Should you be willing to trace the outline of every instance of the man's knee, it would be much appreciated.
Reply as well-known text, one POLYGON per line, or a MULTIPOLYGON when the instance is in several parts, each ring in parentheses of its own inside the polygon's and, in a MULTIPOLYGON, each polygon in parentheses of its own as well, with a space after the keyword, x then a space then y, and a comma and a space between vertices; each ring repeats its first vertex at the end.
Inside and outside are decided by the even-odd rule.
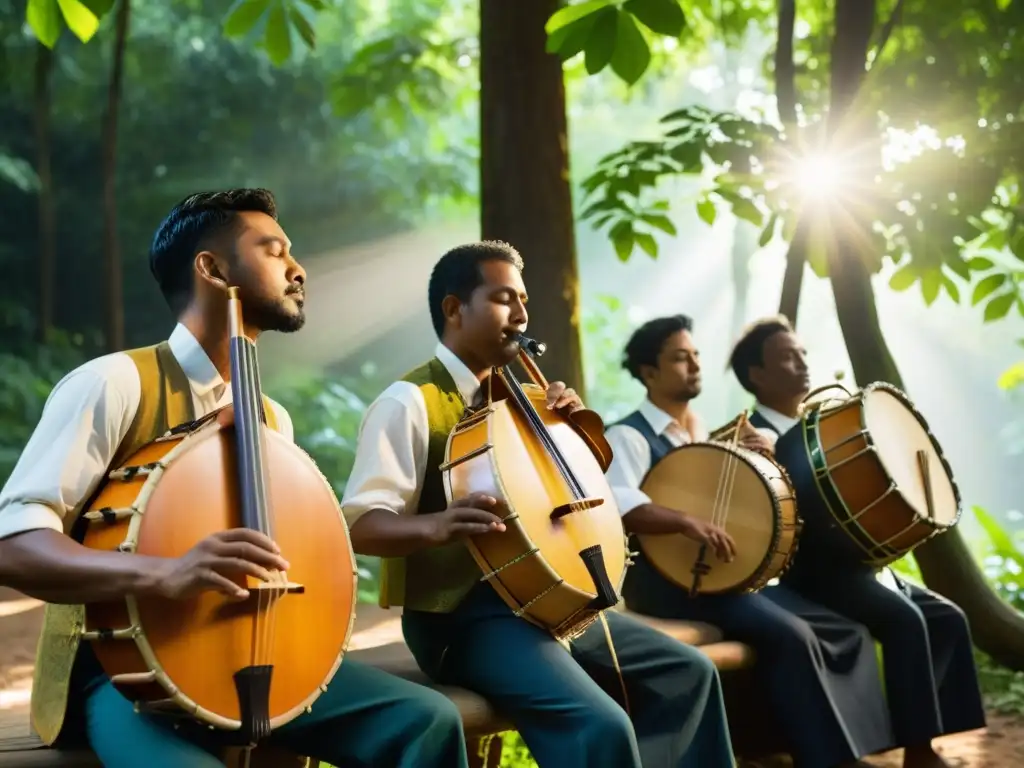
POLYGON ((459 731, 462 727, 462 717, 458 707, 452 700, 443 694, 432 689, 424 687, 415 696, 410 698, 406 705, 410 719, 414 720, 420 729, 434 729, 440 731, 459 731))

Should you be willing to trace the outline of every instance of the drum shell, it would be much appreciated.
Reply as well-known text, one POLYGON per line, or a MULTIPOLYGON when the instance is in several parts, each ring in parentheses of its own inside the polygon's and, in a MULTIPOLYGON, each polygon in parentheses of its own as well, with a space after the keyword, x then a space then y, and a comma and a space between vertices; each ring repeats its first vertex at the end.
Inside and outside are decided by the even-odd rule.
MULTIPOLYGON (((840 561, 880 568, 912 552, 918 545, 956 525, 962 512, 959 491, 942 450, 924 419, 901 390, 883 383, 875 383, 841 401, 826 401, 804 414, 801 423, 779 440, 776 447, 777 458, 790 472, 807 526, 805 534, 813 536, 823 561, 840 561), (868 397, 883 398, 884 405, 898 415, 886 429, 901 429, 907 446, 882 458, 878 435, 872 435, 866 413, 868 397), (917 449, 928 452, 933 498, 948 521, 928 518, 920 476, 904 472, 905 482, 899 487, 886 461, 915 462, 917 449)), ((884 442, 893 445, 892 434, 887 434, 884 442)))
MULTIPOLYGON (((551 511, 573 498, 566 485, 540 446, 520 437, 530 432, 524 416, 506 400, 499 400, 459 423, 450 435, 442 471, 448 503, 473 493, 487 493, 500 501, 498 513, 505 522, 506 530, 471 537, 466 544, 486 579, 515 613, 559 638, 569 638, 582 632, 599 615, 587 607, 596 596, 591 578, 578 552, 587 547, 600 545, 610 582, 620 591, 625 574, 627 547, 619 511, 604 475, 586 443, 558 415, 545 408, 542 398, 537 411, 589 496, 600 496, 605 503, 595 508, 569 514, 556 523, 550 520, 551 511)), ((533 398, 534 388, 523 387, 533 398)))
MULTIPOLYGON (((306 453, 279 434, 266 430, 265 449, 269 500, 276 524, 272 532, 290 566, 288 580, 303 585, 304 592, 279 598, 267 627, 263 651, 256 660, 274 665, 270 702, 271 728, 279 728, 309 708, 337 672, 348 644, 355 616, 357 570, 348 530, 333 490, 306 453)), ((233 604, 217 593, 207 592, 179 601, 148 596, 87 605, 84 638, 90 640, 94 653, 117 689, 141 710, 173 715, 188 715, 209 726, 234 731, 242 723, 232 673, 252 663, 253 614, 257 599, 233 604)), ((124 477, 124 469, 113 472, 85 512, 132 509, 133 514, 110 520, 90 520, 82 543, 91 549, 124 551, 157 558, 178 558, 211 533, 241 525, 233 471, 234 429, 211 424, 195 433, 160 439, 141 448, 125 465, 153 469, 124 477)))

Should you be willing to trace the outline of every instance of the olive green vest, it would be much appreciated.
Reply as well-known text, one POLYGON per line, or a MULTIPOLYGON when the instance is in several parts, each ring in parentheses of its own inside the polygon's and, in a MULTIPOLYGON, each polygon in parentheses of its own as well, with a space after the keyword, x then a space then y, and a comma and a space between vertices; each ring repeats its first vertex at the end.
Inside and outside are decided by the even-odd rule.
MULTIPOLYGON (((442 546, 425 549, 403 558, 384 558, 381 574, 380 603, 382 607, 401 606, 414 610, 438 613, 451 612, 481 578, 481 571, 464 543, 460 541, 442 546)), ((428 421, 428 441, 427 464, 417 509, 417 514, 441 512, 448 507, 439 466, 443 465, 448 437, 464 414, 466 406, 450 373, 438 359, 434 359, 405 375, 403 380, 418 386, 425 402, 428 421)))
MULTIPOLYGON (((124 352, 136 363, 140 379, 141 395, 138 410, 128 431, 117 450, 107 472, 121 467, 136 452, 171 429, 194 419, 194 409, 189 382, 166 341, 156 345, 124 352)), ((80 634, 84 627, 85 611, 82 605, 47 604, 45 611, 42 632, 38 644, 31 702, 32 727, 46 745, 53 745, 64 724, 71 672, 79 646, 80 634)), ((94 497, 86 497, 64 520, 65 533, 70 534, 75 522, 94 497)), ((277 429, 277 421, 271 404, 264 399, 267 424, 271 429, 277 429)))

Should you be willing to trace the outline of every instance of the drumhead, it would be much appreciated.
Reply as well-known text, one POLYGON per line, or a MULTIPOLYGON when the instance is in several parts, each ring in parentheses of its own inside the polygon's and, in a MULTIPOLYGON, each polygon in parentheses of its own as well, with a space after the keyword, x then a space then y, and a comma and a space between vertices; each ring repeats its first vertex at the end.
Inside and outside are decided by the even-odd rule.
MULTIPOLYGON (((714 443, 697 443, 681 446, 668 453, 645 477, 640 489, 656 504, 706 522, 721 525, 735 540, 737 553, 734 562, 726 563, 709 554, 710 573, 702 579, 700 592, 711 593, 733 590, 759 575, 776 544, 780 533, 778 504, 767 481, 746 456, 747 450, 714 443)), ((678 585, 689 588, 693 578, 691 570, 701 545, 679 534, 637 536, 644 553, 661 574, 678 585)))
POLYGON ((919 449, 927 453, 934 509, 934 523, 943 528, 957 523, 960 507, 958 493, 953 479, 934 438, 923 418, 903 395, 894 389, 878 386, 865 388, 862 394, 864 423, 877 455, 899 492, 922 519, 933 519, 929 516, 924 482, 917 455, 919 449))

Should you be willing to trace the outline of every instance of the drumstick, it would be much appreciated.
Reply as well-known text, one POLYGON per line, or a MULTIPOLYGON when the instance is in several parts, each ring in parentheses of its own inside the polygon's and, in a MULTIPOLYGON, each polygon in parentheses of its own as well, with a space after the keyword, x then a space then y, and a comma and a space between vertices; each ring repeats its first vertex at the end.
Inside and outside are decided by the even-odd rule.
POLYGON ((927 512, 929 517, 934 519, 935 515, 933 493, 930 475, 930 464, 928 451, 919 449, 916 453, 924 487, 927 512))

